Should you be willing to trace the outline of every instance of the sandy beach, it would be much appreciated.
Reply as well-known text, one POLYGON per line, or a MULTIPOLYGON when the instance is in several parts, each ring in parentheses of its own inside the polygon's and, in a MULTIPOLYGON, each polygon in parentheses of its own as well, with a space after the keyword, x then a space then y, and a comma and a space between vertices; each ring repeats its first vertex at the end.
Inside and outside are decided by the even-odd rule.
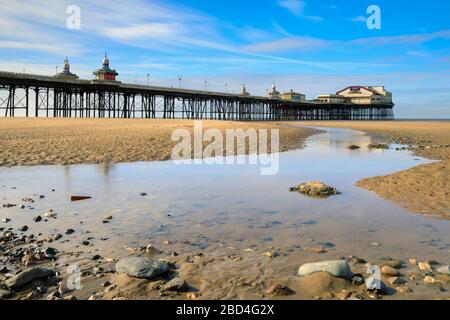
MULTIPOLYGON (((47 119, 1 118, 0 123, 0 166, 66 165, 73 164, 91 164, 108 162, 113 163, 168 160, 171 156, 172 149, 175 144, 171 140, 171 134, 175 129, 184 128, 193 131, 194 121, 190 120, 184 120, 94 119, 47 119)), ((280 130, 280 152, 299 148, 305 138, 315 130, 276 127, 280 130)), ((223 132, 227 129, 255 129, 274 128, 273 124, 212 121, 203 121, 203 129, 218 129, 223 132)))
POLYGON ((297 122, 301 125, 324 126, 342 128, 349 128, 363 131, 373 136, 381 143, 387 143, 407 145, 414 154, 428 159, 437 160, 435 163, 422 165, 403 171, 380 177, 371 177, 358 182, 357 185, 371 191, 375 192, 380 196, 401 205, 410 211, 421 214, 429 215, 439 218, 450 219, 450 122, 430 121, 361 122, 341 121, 343 122, 297 122))
POLYGON ((300 149, 306 142, 309 148, 280 154, 280 174, 264 178, 250 166, 176 167, 171 161, 128 163, 140 161, 169 159, 171 151, 170 135, 175 128, 193 128, 193 121, 167 120, 1 119, 2 152, 0 218, 0 299, 61 300, 103 300, 178 299, 200 300, 269 299, 333 299, 337 300, 420 299, 447 299, 450 288, 448 222, 410 214, 390 201, 407 206, 414 199, 414 208, 421 206, 430 213, 431 199, 442 208, 448 207, 446 196, 447 181, 428 179, 427 175, 447 175, 449 170, 439 170, 448 160, 445 134, 447 123, 408 123, 398 122, 350 123, 302 122, 295 125, 339 126, 363 130, 369 134, 327 131, 312 136, 317 130, 281 127, 266 123, 204 122, 204 128, 280 128, 282 150, 300 149), (406 150, 362 150, 357 155, 347 148, 349 142, 361 144, 391 142, 421 147, 413 150, 417 155, 441 161, 394 173, 401 168, 410 168, 418 163, 406 150), (317 177, 343 191, 329 198, 311 198, 289 190, 297 184, 317 177), (371 264, 380 267, 383 287, 370 291, 365 284, 371 264), (83 287, 75 290, 66 287, 74 275, 67 267, 77 267, 83 287), (386 194, 387 201, 353 184, 364 178, 357 185, 384 195, 377 188, 396 192, 397 199, 386 194), (150 275, 143 278, 132 271, 143 264, 150 275), (441 182, 441 189, 424 196, 420 190, 434 187, 441 182), (34 166, 41 164, 100 164, 84 166, 34 166), (374 172, 388 172, 392 175, 365 179, 374 172), (72 195, 90 197, 84 201, 71 202, 72 195), (410 184, 420 191, 403 191, 410 184), (329 163, 333 161, 341 169, 337 172, 329 163), (422 169, 424 178, 415 171, 422 169))

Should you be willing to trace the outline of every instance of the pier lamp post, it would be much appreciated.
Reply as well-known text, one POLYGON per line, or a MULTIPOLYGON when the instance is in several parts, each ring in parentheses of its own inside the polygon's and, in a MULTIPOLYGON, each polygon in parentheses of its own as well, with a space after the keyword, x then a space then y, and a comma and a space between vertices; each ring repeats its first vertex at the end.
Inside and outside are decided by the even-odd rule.
POLYGON ((150 86, 150 74, 147 74, 147 86, 150 86))
POLYGON ((182 87, 181 82, 183 78, 183 76, 181 75, 178 76, 179 85, 179 89, 183 88, 182 87))
POLYGON ((228 85, 226 82, 225 86, 225 90, 227 94, 228 92, 228 85))
POLYGON ((208 91, 208 85, 209 85, 208 81, 205 81, 205 91, 208 91))

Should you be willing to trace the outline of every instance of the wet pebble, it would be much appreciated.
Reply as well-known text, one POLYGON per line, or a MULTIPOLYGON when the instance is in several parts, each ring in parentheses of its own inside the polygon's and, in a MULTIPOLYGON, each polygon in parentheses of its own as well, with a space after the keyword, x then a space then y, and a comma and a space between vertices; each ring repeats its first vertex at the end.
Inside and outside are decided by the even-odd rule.
POLYGON ((387 276, 394 277, 398 277, 400 274, 398 270, 394 268, 387 265, 386 265, 381 268, 381 270, 382 274, 387 276))

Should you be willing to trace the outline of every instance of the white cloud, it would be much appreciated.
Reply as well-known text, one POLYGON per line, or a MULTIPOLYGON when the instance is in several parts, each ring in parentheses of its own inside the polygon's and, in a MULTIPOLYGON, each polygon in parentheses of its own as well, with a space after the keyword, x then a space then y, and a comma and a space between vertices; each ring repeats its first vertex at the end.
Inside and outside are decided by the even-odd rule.
POLYGON ((282 0, 278 2, 278 4, 279 6, 286 9, 292 13, 292 14, 300 16, 303 15, 305 7, 305 5, 304 1, 298 0, 282 0))
POLYGON ((249 45, 246 46, 242 49, 246 52, 254 53, 275 52, 294 50, 303 51, 316 50, 316 49, 325 47, 330 44, 323 40, 305 37, 293 37, 291 38, 286 38, 278 40, 267 42, 262 42, 249 45))
POLYGON ((170 38, 179 35, 183 29, 179 24, 175 23, 145 23, 143 24, 137 24, 124 27, 109 27, 104 29, 103 32, 106 36, 111 38, 124 40, 124 38, 128 40, 138 38, 170 38))
POLYGON ((350 21, 355 22, 366 22, 367 20, 367 18, 363 16, 359 16, 349 19, 350 21))
POLYGON ((324 21, 323 17, 319 16, 311 15, 306 15, 305 12, 306 4, 304 1, 300 0, 280 0, 279 2, 278 0, 278 5, 283 8, 286 9, 294 15, 309 20, 318 22, 319 21, 324 21))

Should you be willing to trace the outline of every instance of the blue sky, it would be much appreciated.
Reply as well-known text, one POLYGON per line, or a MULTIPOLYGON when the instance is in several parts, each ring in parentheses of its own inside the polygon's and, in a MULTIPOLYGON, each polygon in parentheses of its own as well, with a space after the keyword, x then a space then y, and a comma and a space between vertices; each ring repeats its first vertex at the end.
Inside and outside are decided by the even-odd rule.
POLYGON ((208 90, 237 92, 244 82, 252 94, 264 95, 274 80, 280 91, 293 89, 306 94, 311 99, 321 93, 330 93, 349 85, 385 85, 394 95, 397 116, 407 118, 450 118, 450 22, 448 16, 450 1, 438 0, 417 1, 395 0, 304 0, 261 0, 257 1, 213 0, 168 1, 134 0, 113 1, 63 0, 0 0, 0 70, 54 74, 56 65, 61 66, 66 55, 72 63, 72 71, 84 78, 92 78, 91 72, 101 63, 104 52, 108 52, 112 66, 120 73, 119 81, 145 83, 149 72, 153 85, 178 86, 178 76, 183 74, 182 87, 203 88, 208 80, 208 90), (381 8, 382 30, 369 30, 366 25, 367 7, 373 3, 381 8), (77 5, 81 10, 81 30, 68 30, 65 23, 69 16, 66 12, 68 5, 77 5))

